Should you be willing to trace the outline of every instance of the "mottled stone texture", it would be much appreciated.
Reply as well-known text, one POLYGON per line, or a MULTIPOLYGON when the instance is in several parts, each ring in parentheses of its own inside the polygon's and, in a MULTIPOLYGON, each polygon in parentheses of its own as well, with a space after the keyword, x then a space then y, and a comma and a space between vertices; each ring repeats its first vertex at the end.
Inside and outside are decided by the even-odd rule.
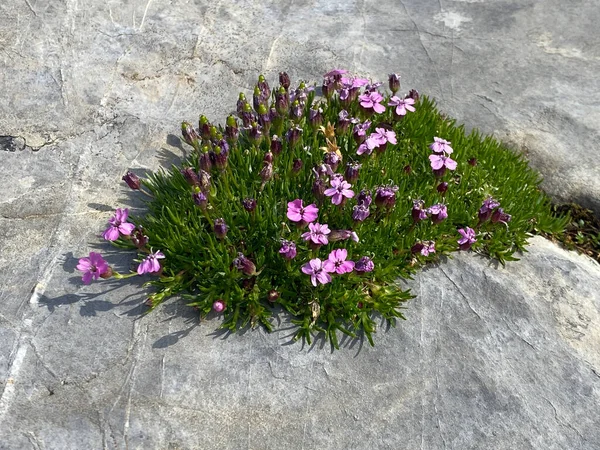
POLYGON ((292 329, 268 335, 259 330, 228 337, 216 332, 219 319, 199 323, 191 311, 175 301, 150 316, 140 317, 144 296, 139 284, 106 282, 84 287, 74 269, 77 258, 99 248, 115 266, 126 271, 131 259, 112 251, 97 238, 111 210, 120 205, 141 206, 119 180, 127 168, 139 173, 178 161, 184 153, 176 138, 181 120, 194 121, 200 112, 220 121, 230 112, 240 90, 248 93, 259 72, 274 80, 278 70, 287 70, 293 79, 315 81, 330 68, 341 67, 381 80, 391 71, 401 72, 404 91, 412 88, 436 98, 441 109, 470 127, 492 133, 526 155, 545 177, 545 188, 558 200, 576 200, 600 212, 600 184, 597 167, 600 132, 600 48, 596 26, 600 13, 596 0, 435 1, 431 0, 373 1, 296 0, 219 2, 200 0, 7 0, 0 3, 0 363, 0 449, 313 449, 436 449, 600 449, 600 295, 599 265, 537 238, 522 259, 502 268, 469 253, 422 272, 410 285, 417 297, 406 310, 408 319, 395 329, 379 331, 375 348, 353 341, 334 354, 320 342, 311 349, 288 344, 292 329))

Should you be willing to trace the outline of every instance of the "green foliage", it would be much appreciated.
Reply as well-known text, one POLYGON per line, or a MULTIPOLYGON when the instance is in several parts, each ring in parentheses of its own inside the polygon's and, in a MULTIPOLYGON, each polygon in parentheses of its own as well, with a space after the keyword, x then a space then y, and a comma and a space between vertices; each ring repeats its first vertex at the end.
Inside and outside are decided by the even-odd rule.
MULTIPOLYGON (((149 284, 157 290, 151 297, 153 309, 170 296, 180 295, 204 317, 218 300, 225 302, 223 326, 231 330, 260 324, 271 331, 271 314, 276 303, 290 313, 298 327, 296 337, 310 342, 315 333, 323 332, 334 347, 338 347, 339 332, 354 337, 363 332, 372 345, 377 314, 393 325, 403 314, 404 305, 412 296, 397 285, 399 277, 409 277, 420 267, 458 249, 459 228, 472 227, 478 236, 471 250, 491 256, 502 263, 516 259, 515 252, 523 251, 531 232, 557 233, 565 227, 566 219, 552 216, 548 198, 539 188, 540 176, 529 168, 524 158, 506 149, 500 143, 475 131, 466 134, 463 126, 439 113, 431 100, 423 96, 415 105, 416 111, 399 118, 389 106, 383 114, 372 114, 370 132, 381 126, 396 133, 397 145, 388 144, 384 152, 359 156, 351 127, 343 133, 337 124, 339 112, 343 109, 363 122, 367 117, 356 99, 344 108, 337 93, 330 100, 318 98, 302 84, 296 92, 278 88, 279 95, 307 93, 302 117, 293 120, 288 110, 274 120, 260 141, 232 117, 228 119, 229 130, 212 126, 202 117, 198 131, 184 124, 184 138, 194 148, 181 166, 149 174, 142 184, 152 197, 145 216, 132 219, 150 239, 146 247, 139 249, 141 259, 152 250, 163 251, 162 270, 149 284), (397 185, 395 205, 391 209, 370 207, 370 216, 361 223, 351 220, 356 198, 334 206, 330 197, 316 198, 312 191, 315 176, 312 169, 323 162, 324 153, 338 150, 344 159, 336 171, 343 174, 346 162, 361 162, 360 175, 352 187, 355 194, 368 189, 374 196, 377 186, 397 185), (333 230, 353 230, 361 241, 341 240, 315 249, 300 237, 307 227, 298 227, 286 217, 287 203, 299 198, 320 208, 317 221, 333 230), (314 287, 300 268, 313 258, 327 259, 332 249, 345 248, 351 261, 368 255, 375 264, 373 272, 332 274, 332 282, 314 287), (429 147, 435 136, 451 141, 458 167, 440 177, 434 176, 428 157, 432 154, 429 147), (411 214, 414 200, 423 200, 426 207, 443 202, 448 208, 448 218, 436 225, 429 218, 415 223, 411 214), (483 201, 492 196, 513 219, 506 222, 479 221, 478 213, 483 201), (181 173, 182 167, 200 171, 200 156, 207 151, 214 152, 210 183, 189 181, 181 173), (282 152, 273 158, 272 175, 263 171, 270 163, 264 161, 273 135, 282 136, 282 152), (279 252, 282 238, 297 243, 297 257, 287 261, 279 252), (234 265, 240 252, 256 266, 256 273, 246 274, 234 265), (225 135, 230 145, 225 168, 214 168, 215 158, 222 149, 225 135), (410 250, 418 242, 434 241, 436 252, 426 256, 410 250), (311 124, 309 118, 310 108, 323 108, 323 128, 311 124), (223 218, 229 229, 225 238, 220 240, 213 231, 216 218, 223 218), (304 130, 295 144, 284 138, 293 125, 304 130), (202 190, 209 199, 206 207, 197 206, 192 195, 202 190), (250 213, 241 203, 246 198, 256 199, 256 209, 250 213), (437 186, 444 181, 449 184, 446 194, 438 192, 437 186), (302 160, 302 169, 294 171, 294 161, 302 160), (338 128, 333 134, 328 122, 338 128), (239 128, 239 138, 235 138, 235 128, 239 128)), ((136 248, 126 235, 116 245, 136 248)), ((245 103, 247 116, 258 117, 245 103)), ((275 103, 274 93, 265 102, 275 103)), ((389 95, 381 104, 387 105, 389 95)))

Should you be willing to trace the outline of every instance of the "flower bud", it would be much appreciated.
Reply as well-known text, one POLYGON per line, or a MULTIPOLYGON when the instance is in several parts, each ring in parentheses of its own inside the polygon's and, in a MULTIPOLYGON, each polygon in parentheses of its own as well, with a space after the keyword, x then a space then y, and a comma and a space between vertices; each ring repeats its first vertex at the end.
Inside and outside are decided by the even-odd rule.
POLYGON ((236 111, 239 117, 241 117, 243 112, 244 112, 245 106, 247 102, 246 98, 244 93, 240 93, 238 99, 236 106, 236 111))
POLYGON ((375 197, 375 203, 378 207, 387 209, 391 208, 395 205, 396 199, 396 192, 399 188, 395 186, 382 186, 377 189, 375 197))
POLYGON ((327 183, 319 177, 313 184, 312 188, 312 192, 315 197, 316 198, 320 200, 324 199, 325 196, 324 193, 327 188, 327 183))
POLYGON ((211 126, 206 116, 202 115, 201 115, 199 119, 199 124, 200 136, 205 140, 209 140, 210 138, 210 130, 211 126))
POLYGON ((403 170, 406 174, 410 175, 412 172, 412 167, 409 165, 405 165, 407 166, 404 166, 403 170))
POLYGON ((232 145, 238 140, 239 134, 239 130, 237 122, 234 116, 230 115, 227 119, 226 123, 225 132, 225 136, 229 144, 232 145))
POLYGON ((210 172, 212 168, 212 163, 211 156, 209 152, 209 147, 204 147, 203 150, 205 150, 199 157, 199 167, 203 170, 207 172, 210 172))
POLYGON ((226 305, 224 301, 221 299, 217 299, 213 304, 212 308, 216 313, 220 313, 224 311, 226 309, 226 305))
POLYGON ((180 171, 183 176, 188 183, 192 186, 194 186, 199 185, 200 181, 198 176, 194 169, 190 167, 186 167, 188 168, 183 169, 180 171))
POLYGON ((270 146, 270 151, 276 156, 280 154, 282 150, 282 142, 280 138, 276 135, 273 135, 270 146))
POLYGON ((193 199, 195 204, 202 209, 206 209, 208 201, 208 199, 204 193, 199 190, 193 194, 193 199))
POLYGON ((437 187, 437 192, 441 193, 443 196, 447 191, 449 186, 447 182, 441 182, 437 187))
POLYGON ((248 276, 252 276, 256 275, 256 267, 254 263, 249 259, 241 253, 238 253, 238 257, 233 260, 233 266, 244 274, 248 276))
POLYGON ((333 152, 326 152, 323 159, 324 164, 326 164, 330 166, 332 171, 335 172, 337 169, 341 160, 340 156, 337 153, 333 152))
POLYGON ((294 119, 298 120, 302 118, 304 111, 304 104, 298 101, 299 100, 294 100, 294 101, 291 106, 290 113, 291 111, 291 118, 294 119))
POLYGON ((182 129, 182 135, 185 142, 189 145, 195 148, 198 146, 199 135, 192 125, 187 122, 182 122, 181 131, 182 129))
POLYGON ((267 103, 271 94, 271 91, 268 83, 265 78, 263 74, 259 75, 258 80, 257 86, 260 90, 260 91, 265 103, 267 103))
POLYGON ((332 230, 328 236, 328 241, 333 242, 350 239, 351 238, 355 242, 359 242, 359 239, 355 231, 350 230, 332 230))
POLYGON ((263 182, 263 185, 267 182, 271 180, 273 177, 273 167, 272 163, 266 162, 265 162, 259 174, 259 175, 263 182))
POLYGON ((357 200, 357 204, 362 204, 368 207, 372 202, 372 198, 369 191, 367 190, 361 190, 356 199, 357 200))
POLYGON ((149 240, 148 236, 144 234, 143 229, 144 228, 140 225, 132 232, 131 236, 131 240, 134 245, 139 249, 140 249, 144 248, 147 244, 149 240))
POLYGON ((252 123, 248 130, 248 135, 247 133, 248 138, 254 145, 258 146, 262 140, 263 139, 263 135, 262 128, 257 122, 252 122, 252 123))
POLYGON ((273 162, 273 158, 274 156, 272 152, 271 151, 267 151, 269 152, 266 152, 263 158, 263 162, 266 163, 271 163, 273 162))
POLYGON ((289 75, 285 72, 280 72, 279 75, 279 82, 281 86, 282 87, 287 91, 290 85, 291 84, 289 75))
POLYGON ((491 221, 492 223, 496 223, 500 222, 505 224, 511 220, 511 215, 504 212, 503 208, 499 207, 492 213, 491 217, 491 221))
POLYGON ((394 73, 393 73, 389 75, 389 87, 393 94, 395 95, 395 94, 400 88, 400 76, 394 73))
POLYGON ((105 271, 100 274, 99 276, 103 279, 107 279, 113 276, 113 271, 111 267, 109 266, 108 266, 105 271))
POLYGON ((271 290, 269 290, 267 296, 268 301, 272 303, 276 302, 279 298, 280 297, 280 293, 277 291, 273 289, 271 290))
POLYGON ((364 256, 359 259, 355 264, 354 270, 359 273, 370 272, 374 270, 374 264, 371 258, 364 256))
POLYGON ((254 110, 258 113, 261 106, 267 108, 260 89, 257 85, 254 89, 253 96, 253 104, 254 110))
POLYGON ((325 98, 330 99, 333 94, 335 90, 334 83, 330 78, 326 78, 323 82, 322 87, 322 94, 325 98))
POLYGON ((413 206, 411 214, 414 221, 414 222, 418 222, 427 218, 427 212, 424 208, 424 202, 421 200, 413 200, 413 206))
POLYGON ((473 157, 468 160, 468 164, 474 167, 477 165, 477 159, 474 157, 473 157))
POLYGON ((210 190, 211 184, 211 177, 209 173, 201 169, 199 173, 198 172, 199 183, 200 187, 203 192, 207 192, 210 190))
POLYGON ((309 121, 312 128, 315 129, 322 125, 323 121, 323 112, 322 108, 317 108, 319 109, 310 109, 309 112, 309 121))
POLYGON ((129 170, 122 178, 131 189, 135 190, 139 190, 141 185, 139 177, 129 170))
POLYGON ((244 127, 249 127, 252 123, 256 121, 256 116, 249 103, 246 102, 243 107, 243 108, 242 112, 240 116, 244 127))
POLYGON ((242 200, 242 204, 245 210, 249 212, 253 212, 256 208, 257 207, 257 203, 255 199, 253 198, 246 198, 242 200))
POLYGON ((348 183, 354 184, 358 178, 359 176, 359 170, 362 166, 361 164, 354 162, 348 162, 346 166, 345 174, 345 178, 348 183))
POLYGON ((411 89, 408 94, 405 98, 411 98, 416 102, 418 101, 420 96, 419 95, 418 91, 414 89, 411 89))
POLYGON ((219 218, 214 220, 214 232, 217 238, 221 240, 225 238, 228 231, 228 227, 225 222, 223 218, 219 218))
POLYGON ((303 161, 300 159, 294 159, 292 165, 292 169, 293 173, 297 173, 302 169, 303 165, 303 161))
POLYGON ((301 136, 303 131, 302 128, 298 127, 299 126, 294 126, 289 129, 289 130, 286 136, 290 147, 293 147, 299 140, 301 136))
POLYGON ((275 92, 275 108, 278 114, 283 117, 287 117, 289 110, 289 95, 286 89, 280 86, 280 89, 275 92))
POLYGON ((229 154, 229 149, 228 145, 225 141, 221 141, 218 146, 215 146, 215 165, 218 169, 223 170, 227 167, 228 158, 229 154))

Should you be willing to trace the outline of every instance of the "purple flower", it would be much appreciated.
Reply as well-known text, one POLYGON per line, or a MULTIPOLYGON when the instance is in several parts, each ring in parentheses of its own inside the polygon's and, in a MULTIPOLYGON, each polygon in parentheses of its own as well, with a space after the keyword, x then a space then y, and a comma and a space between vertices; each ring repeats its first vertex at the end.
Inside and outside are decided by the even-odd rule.
POLYGON ((126 207, 125 209, 117 208, 114 216, 109 219, 110 226, 103 232, 103 238, 110 241, 114 241, 118 239, 120 234, 129 235, 134 231, 135 225, 127 222, 128 214, 128 210, 126 207))
POLYGON ((83 281, 86 285, 91 283, 92 279, 96 280, 103 275, 109 272, 109 267, 106 261, 102 257, 100 253, 90 252, 89 257, 79 259, 77 267, 76 265, 77 270, 84 272, 82 278, 83 281))
POLYGON ((334 242, 342 240, 346 240, 350 238, 355 242, 359 242, 358 236, 355 231, 349 230, 332 230, 328 236, 329 242, 334 242))
POLYGON ((219 299, 215 301, 212 306, 213 310, 217 313, 220 313, 225 310, 226 306, 225 302, 221 299, 219 299))
POLYGON ((347 261, 347 249, 336 249, 329 254, 328 259, 323 264, 325 271, 332 273, 342 274, 352 272, 354 268, 355 264, 353 261, 347 261))
POLYGON ((159 264, 158 259, 162 259, 166 257, 162 252, 158 251, 157 252, 151 253, 140 263, 137 269, 137 273, 140 275, 147 273, 152 273, 159 272, 161 269, 160 262, 159 264))
POLYGON ((434 171, 445 170, 445 168, 452 170, 455 170, 457 166, 457 162, 446 156, 442 154, 431 154, 429 158, 431 166, 434 171))
POLYGON ((256 208, 257 204, 256 200, 253 198, 246 198, 242 200, 242 205, 245 210, 249 212, 253 212, 256 208))
POLYGON ((331 282, 331 277, 324 268, 323 263, 319 258, 316 258, 311 260, 301 268, 302 272, 306 274, 311 276, 311 281, 313 286, 317 287, 317 281, 323 284, 331 282))
POLYGON ((357 144, 362 144, 366 139, 366 133, 371 125, 371 122, 367 120, 363 123, 356 123, 353 129, 353 136, 357 144))
POLYGON ((325 190, 324 194, 327 196, 332 197, 332 203, 336 205, 340 205, 345 198, 351 198, 355 196, 354 192, 350 189, 351 185, 342 178, 344 177, 338 174, 331 179, 330 183, 332 187, 325 190))
POLYGON ((377 207, 381 207, 390 208, 394 206, 396 199, 397 186, 382 186, 377 188, 375 196, 375 203, 377 207))
POLYGON ((443 153, 447 155, 449 155, 454 152, 453 151, 452 147, 450 146, 451 142, 445 140, 437 137, 434 137, 434 143, 433 143, 428 147, 435 153, 443 153))
POLYGON ((360 144, 357 150, 357 154, 360 155, 366 154, 369 155, 372 153, 372 149, 369 149, 368 145, 365 143, 361 143, 363 144, 360 144))
POLYGON ((208 199, 206 195, 201 191, 199 191, 195 193, 194 192, 193 197, 194 203, 201 208, 204 209, 206 208, 208 203, 208 199))
POLYGON ((354 162, 348 162, 346 166, 345 175, 346 180, 350 183, 351 183, 355 182, 358 178, 359 174, 359 170, 362 166, 361 164, 354 162))
POLYGON ((407 111, 415 112, 415 108, 412 106, 416 101, 410 98, 401 99, 393 95, 390 99, 388 106, 395 106, 395 114, 399 116, 403 116, 407 114, 407 111))
POLYGON ((139 177, 129 170, 122 178, 131 189, 135 190, 139 190, 140 188, 140 181, 139 177))
POLYGON ((511 220, 511 215, 504 212, 503 208, 500 207, 494 211, 491 217, 491 221, 492 223, 496 223, 500 222, 505 224, 511 220))
POLYGON ((423 256, 427 256, 431 253, 435 253, 435 242, 431 241, 426 241, 422 243, 423 248, 422 246, 420 252, 423 256))
POLYGON ((376 128, 376 131, 370 135, 366 142, 367 146, 371 151, 376 148, 380 148, 382 152, 388 143, 395 144, 397 143, 395 131, 387 130, 384 128, 376 128))
POLYGON ((301 235, 304 240, 309 241, 315 244, 320 245, 324 245, 328 244, 328 239, 327 235, 331 232, 327 224, 322 225, 318 223, 309 223, 309 232, 306 232, 301 235))
POLYGON ((294 127, 291 127, 286 135, 286 137, 288 141, 290 147, 293 147, 299 140, 302 134, 303 130, 303 129, 297 126, 292 126, 294 127))
POLYGON ((281 247, 279 251, 279 253, 283 255, 283 257, 290 260, 296 257, 297 252, 295 243, 287 240, 282 240, 281 243, 281 247))
POLYGON ((491 197, 488 197, 483 203, 479 210, 478 215, 480 222, 484 222, 488 220, 491 216, 494 209, 500 206, 500 203, 495 200, 491 197))
POLYGON ((333 78, 334 77, 343 75, 348 73, 348 71, 344 69, 332 69, 332 70, 325 74, 324 77, 330 78, 329 77, 333 78))
POLYGON ((338 120, 336 129, 339 134, 343 134, 348 131, 350 123, 352 122, 352 118, 350 117, 348 112, 346 110, 342 110, 338 115, 338 120))
POLYGON ((431 215, 432 222, 435 224, 439 224, 448 217, 446 205, 442 204, 436 204, 427 209, 427 213, 431 215))
POLYGON ((414 221, 414 222, 418 222, 427 218, 427 211, 424 207, 424 204, 423 200, 413 200, 413 206, 411 214, 414 221))
POLYGON ((370 92, 359 96, 360 104, 364 109, 368 111, 372 109, 375 113, 381 113, 385 112, 385 106, 381 105, 381 101, 383 100, 383 96, 379 92, 375 91, 370 92))
POLYGON ((341 157, 335 152, 331 152, 329 151, 325 153, 323 160, 324 164, 328 165, 331 169, 334 173, 337 169, 341 161, 341 157))
POLYGON ((243 254, 244 253, 239 252, 238 257, 233 260, 234 267, 243 273, 248 276, 252 276, 256 275, 256 267, 254 263, 243 254))
POLYGON ((223 239, 225 238, 228 231, 228 227, 224 219, 223 218, 219 218, 214 220, 214 232, 217 238, 219 239, 223 239))
POLYGON ((358 204, 353 207, 352 217, 354 221, 361 222, 365 220, 370 214, 370 212, 369 208, 366 204, 362 203, 358 204))
POLYGON ((475 237, 475 232, 471 227, 467 227, 464 229, 459 229, 458 232, 462 237, 457 241, 459 245, 460 250, 468 250, 477 240, 475 237))
POLYGON ((374 270, 374 264, 370 257, 364 256, 357 261, 356 261, 354 269, 357 272, 363 273, 366 272, 370 272, 374 270))
POLYGON ((287 214, 288 219, 294 222, 304 222, 308 223, 312 222, 317 219, 318 209, 315 204, 311 204, 304 207, 301 199, 297 199, 293 201, 288 203, 288 207, 287 214))
POLYGON ((362 205, 369 207, 372 202, 372 198, 369 191, 367 190, 361 190, 356 199, 357 200, 357 204, 364 204, 362 205))

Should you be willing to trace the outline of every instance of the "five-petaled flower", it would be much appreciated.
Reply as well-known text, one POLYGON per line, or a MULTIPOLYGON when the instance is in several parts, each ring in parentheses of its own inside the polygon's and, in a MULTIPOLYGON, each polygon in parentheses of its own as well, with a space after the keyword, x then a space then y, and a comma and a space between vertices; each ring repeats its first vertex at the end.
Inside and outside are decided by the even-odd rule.
POLYGON ((471 227, 467 227, 463 229, 462 228, 457 231, 462 237, 457 241, 459 245, 460 250, 468 250, 477 240, 475 237, 475 232, 471 227))
POLYGON ((396 96, 392 96, 389 101, 388 106, 395 106, 395 114, 399 116, 403 116, 407 114, 407 111, 414 112, 415 108, 411 105, 415 105, 415 100, 409 97, 404 99, 399 98, 396 96))
POLYGON ((330 183, 332 187, 325 190, 324 194, 327 196, 332 197, 332 203, 336 205, 340 205, 345 198, 350 198, 354 197, 354 193, 351 189, 351 184, 344 180, 340 174, 335 175, 337 176, 332 177, 330 183))
POLYGON ((322 225, 318 223, 309 223, 309 232, 306 232, 301 235, 304 240, 309 241, 315 244, 320 245, 324 245, 328 244, 328 237, 327 235, 331 232, 327 224, 322 225))
POLYGON ((303 207, 303 202, 300 198, 288 203, 287 215, 288 219, 294 222, 304 222, 308 223, 312 222, 317 219, 318 209, 315 204, 311 204, 303 207))
POLYGON ((383 99, 383 97, 378 91, 373 91, 359 96, 360 104, 363 108, 367 110, 371 110, 371 109, 377 113, 381 113, 385 112, 385 106, 380 103, 383 99))
POLYGON ((451 170, 455 170, 457 166, 457 162, 449 157, 442 154, 433 154, 429 156, 432 169, 437 171, 446 168, 451 170))
MULTIPOLYGON (((372 151, 372 150, 377 148, 383 150, 384 150, 388 142, 392 144, 397 144, 396 136, 395 132, 384 128, 376 128, 375 132, 371 134, 365 143, 368 149, 369 155, 372 151)), ((361 149, 356 152, 360 154, 361 149)))
POLYGON ((130 235, 133 231, 135 229, 135 225, 127 222, 128 214, 128 210, 126 207, 125 209, 117 208, 114 216, 109 219, 109 226, 103 233, 103 238, 110 241, 114 241, 118 239, 120 234, 126 235, 130 235))
POLYGON ((451 142, 445 140, 437 137, 434 137, 434 142, 428 147, 435 153, 443 153, 447 155, 453 154, 453 150, 451 146, 451 142))
POLYGON ((313 286, 317 287, 317 281, 322 284, 325 284, 331 282, 331 276, 327 272, 322 261, 318 258, 316 258, 311 260, 301 268, 302 272, 306 274, 311 276, 311 281, 313 286))
POLYGON ((430 206, 427 211, 430 215, 433 223, 438 224, 440 223, 448 217, 447 210, 447 206, 443 204, 437 204, 430 206))
POLYGON ((149 254, 139 265, 136 272, 140 275, 147 273, 153 273, 158 272, 162 269, 158 260, 158 259, 162 259, 166 257, 161 251, 157 251, 149 254))
POLYGON ((79 259, 78 265, 76 266, 77 270, 84 272, 82 278, 84 284, 91 284, 92 279, 96 280, 100 277, 108 272, 110 268, 107 263, 102 257, 100 253, 90 252, 89 257, 79 259))
POLYGON ((342 274, 352 272, 354 268, 355 262, 346 260, 347 256, 347 249, 334 249, 329 255, 327 260, 323 264, 324 269, 328 272, 333 273, 342 274))

